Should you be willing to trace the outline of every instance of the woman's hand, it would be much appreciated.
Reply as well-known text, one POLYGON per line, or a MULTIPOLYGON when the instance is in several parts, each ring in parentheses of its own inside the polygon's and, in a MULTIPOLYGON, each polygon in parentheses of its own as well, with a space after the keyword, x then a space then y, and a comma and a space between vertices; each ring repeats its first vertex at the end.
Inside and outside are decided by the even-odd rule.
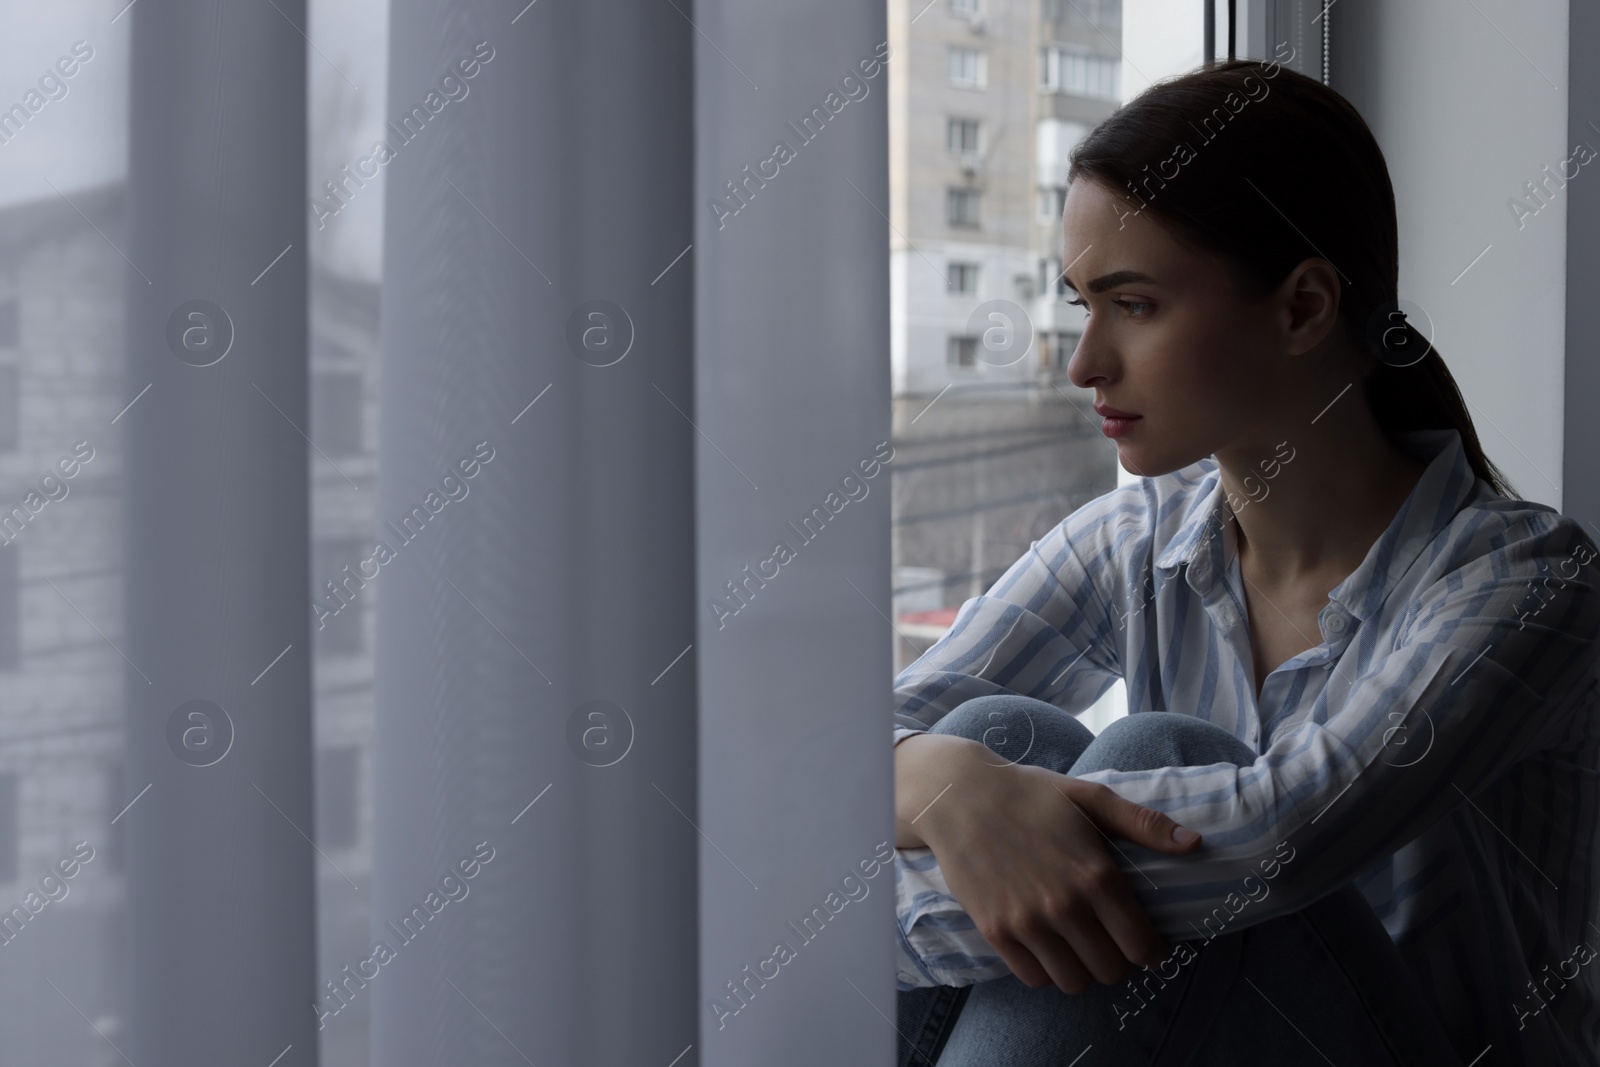
POLYGON ((1135 962, 1155 967, 1168 952, 1113 858, 1106 836, 1126 838, 1153 850, 1176 854, 1193 850, 1199 837, 1180 843, 1171 836, 1178 825, 1162 813, 1122 799, 1109 788, 1038 767, 996 763, 994 753, 976 741, 942 736, 937 745, 926 745, 921 734, 897 745, 897 775, 908 771, 900 810, 914 810, 914 829, 902 817, 897 846, 924 843, 933 850, 952 894, 959 900, 985 938, 1020 981, 1034 989, 1053 983, 1069 995, 1082 992, 1094 982, 1112 984, 1122 980, 1135 962), (910 745, 923 745, 915 753, 898 751, 910 745))

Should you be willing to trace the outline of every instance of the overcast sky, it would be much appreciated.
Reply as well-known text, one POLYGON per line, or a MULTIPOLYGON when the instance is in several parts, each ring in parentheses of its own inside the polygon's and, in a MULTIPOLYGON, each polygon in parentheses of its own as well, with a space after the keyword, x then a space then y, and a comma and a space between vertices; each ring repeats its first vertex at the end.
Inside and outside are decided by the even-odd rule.
MULTIPOLYGON (((126 177, 128 54, 129 27, 138 10, 124 11, 127 0, 0 0, 4 30, 0 34, 0 111, 19 103, 79 40, 93 48, 93 57, 66 83, 66 95, 48 101, 9 142, 0 146, 0 205, 56 196, 52 183, 65 195, 126 177)), ((353 158, 368 149, 382 127, 387 43, 387 3, 383 0, 312 0, 309 36, 315 48, 308 52, 313 148, 309 165, 353 158), (348 103, 354 121, 333 122, 335 105, 348 103), (329 144, 329 136, 339 137, 345 144, 329 144)), ((383 184, 375 182, 312 239, 317 257, 343 270, 371 278, 377 278, 383 184)))
POLYGON ((93 48, 93 57, 66 83, 66 96, 48 102, 9 143, 0 146, 0 204, 54 195, 50 182, 66 192, 119 179, 125 173, 128 15, 111 22, 118 10, 109 0, 54 0, 49 4, 9 0, 4 5, 4 32, 0 34, 0 111, 21 103, 29 89, 38 89, 41 76, 55 73, 53 66, 80 39, 93 48))

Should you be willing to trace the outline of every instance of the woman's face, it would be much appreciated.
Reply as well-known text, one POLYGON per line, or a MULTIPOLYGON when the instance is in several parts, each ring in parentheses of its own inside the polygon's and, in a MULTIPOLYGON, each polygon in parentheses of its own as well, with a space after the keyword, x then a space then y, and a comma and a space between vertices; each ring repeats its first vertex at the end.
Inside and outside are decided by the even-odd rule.
POLYGON ((1309 400, 1299 358, 1289 354, 1289 348, 1305 349, 1290 332, 1292 303, 1275 297, 1260 304, 1243 303, 1219 260, 1181 244, 1148 213, 1137 214, 1138 204, 1091 180, 1079 179, 1070 186, 1063 213, 1065 281, 1089 311, 1084 333, 1066 368, 1071 382, 1094 391, 1096 405, 1139 416, 1129 422, 1111 421, 1121 463, 1131 473, 1153 476, 1176 470, 1214 453, 1238 452, 1269 454, 1309 400))

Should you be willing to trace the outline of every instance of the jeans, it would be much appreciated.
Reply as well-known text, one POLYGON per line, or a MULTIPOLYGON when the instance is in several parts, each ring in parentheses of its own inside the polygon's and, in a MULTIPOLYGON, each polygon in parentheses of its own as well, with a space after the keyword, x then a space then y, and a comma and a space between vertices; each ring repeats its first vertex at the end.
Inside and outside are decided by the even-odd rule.
MULTIPOLYGON (((1460 1059, 1391 938, 1354 883, 1348 884, 1300 911, 1212 937, 1166 938, 1175 960, 1152 972, 1134 964, 1123 981, 1070 995, 1051 985, 1033 990, 1011 975, 967 986, 918 988, 897 994, 900 1067, 1060 1067, 1117 1064, 1132 1067, 1231 1067, 1238 1064, 1332 1064, 1342 1067, 1409 1064, 1461 1066, 1460 1059)), ((1005 761, 1040 766, 1068 774, 1230 762, 1248 766, 1257 756, 1250 746, 1203 719, 1167 712, 1139 712, 1114 721, 1097 736, 1067 712, 1041 701, 1012 694, 970 699, 939 720, 931 730, 981 741, 1005 761)))

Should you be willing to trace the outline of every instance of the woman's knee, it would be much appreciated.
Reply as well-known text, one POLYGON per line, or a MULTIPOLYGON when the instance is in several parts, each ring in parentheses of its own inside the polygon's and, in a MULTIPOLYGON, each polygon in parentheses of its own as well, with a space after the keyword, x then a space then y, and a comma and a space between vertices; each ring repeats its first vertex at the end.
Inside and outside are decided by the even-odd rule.
POLYGON ((1193 716, 1169 712, 1136 712, 1116 719, 1100 731, 1092 750, 1084 753, 1095 765, 1074 768, 1081 773, 1099 769, 1143 770, 1169 766, 1200 766, 1224 761, 1241 766, 1253 763, 1257 754, 1250 746, 1219 726, 1193 716))
POLYGON ((1095 735, 1068 712, 1035 698, 1011 694, 996 694, 967 700, 939 719, 930 729, 934 732, 959 736, 982 743, 1006 762, 1048 767, 1064 771, 1093 740, 1095 735))

